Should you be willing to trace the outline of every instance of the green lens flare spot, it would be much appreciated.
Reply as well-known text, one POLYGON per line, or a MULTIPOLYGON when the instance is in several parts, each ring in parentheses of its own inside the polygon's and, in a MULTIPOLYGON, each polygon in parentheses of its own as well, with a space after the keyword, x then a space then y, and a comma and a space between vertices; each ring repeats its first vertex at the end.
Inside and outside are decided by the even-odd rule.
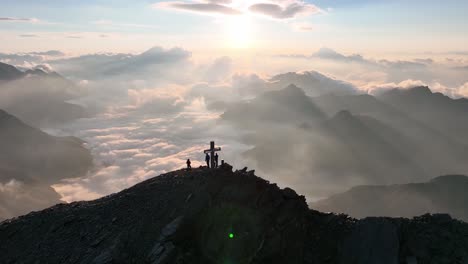
POLYGON ((229 233, 229 238, 232 239, 234 238, 234 234, 233 233, 229 233))

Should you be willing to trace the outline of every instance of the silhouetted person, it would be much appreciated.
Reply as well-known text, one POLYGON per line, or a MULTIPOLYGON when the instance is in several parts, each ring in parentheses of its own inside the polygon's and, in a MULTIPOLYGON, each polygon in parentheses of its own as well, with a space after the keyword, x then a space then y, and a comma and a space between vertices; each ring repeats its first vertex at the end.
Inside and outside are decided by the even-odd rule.
POLYGON ((218 161, 219 157, 217 153, 216 153, 214 157, 215 161, 215 168, 219 167, 218 166, 218 161))
POLYGON ((187 170, 191 170, 191 163, 190 159, 187 159, 187 163, 186 161, 187 166, 187 170))
POLYGON ((210 157, 208 153, 206 153, 205 160, 207 164, 208 169, 210 167, 209 163, 210 165, 210 157))

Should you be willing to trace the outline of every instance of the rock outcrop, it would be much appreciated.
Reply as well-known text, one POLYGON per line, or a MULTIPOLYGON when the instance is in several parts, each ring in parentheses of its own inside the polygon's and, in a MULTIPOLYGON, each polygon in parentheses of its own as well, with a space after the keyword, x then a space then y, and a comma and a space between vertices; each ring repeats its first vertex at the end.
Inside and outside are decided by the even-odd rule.
POLYGON ((7 263, 463 263, 468 260, 468 224, 451 219, 448 215, 426 215, 412 219, 372 218, 358 221, 345 215, 328 214, 309 209, 304 198, 291 189, 282 189, 254 175, 253 171, 234 171, 227 163, 218 169, 197 168, 190 171, 180 170, 158 176, 121 192, 94 201, 60 204, 45 210, 2 222, 0 226, 0 263, 7 263))

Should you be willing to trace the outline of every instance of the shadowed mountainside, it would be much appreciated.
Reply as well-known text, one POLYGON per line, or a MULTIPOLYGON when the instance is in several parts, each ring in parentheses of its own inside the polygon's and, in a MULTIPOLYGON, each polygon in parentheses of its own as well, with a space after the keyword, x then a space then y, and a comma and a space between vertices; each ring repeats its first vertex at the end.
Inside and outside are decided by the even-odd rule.
POLYGON ((225 163, 221 168, 213 170, 205 168, 175 171, 148 180, 121 192, 93 201, 57 205, 48 209, 0 223, 0 237, 5 238, 0 245, 2 263, 236 263, 403 263, 407 260, 416 260, 421 263, 461 263, 468 260, 468 225, 452 219, 447 215, 426 215, 412 219, 370 218, 358 221, 343 215, 325 214, 308 208, 304 198, 291 189, 282 189, 254 175, 253 171, 244 170, 233 172, 231 167, 225 163))
POLYGON ((83 143, 80 139, 72 137, 57 137, 49 135, 24 123, 20 120, 4 111, 0 110, 0 210, 0 217, 4 218, 11 217, 39 208, 44 208, 58 202, 60 197, 50 186, 62 179, 78 177, 86 174, 92 166, 92 157, 88 149, 83 147, 83 143))
POLYGON ((459 175, 450 175, 435 178, 429 182, 383 186, 358 186, 353 188, 348 191, 311 204, 312 207, 322 211, 327 211, 339 213, 345 213, 358 218, 373 216, 411 217, 427 213, 448 213, 454 217, 468 222, 468 209, 465 204, 468 204, 468 196, 466 192, 468 185, 468 177, 459 175))
MULTIPOLYGON (((53 183, 60 179, 76 177, 85 174, 93 162, 89 150, 83 147, 83 143, 80 139, 73 137, 57 137, 48 135, 40 130, 27 125, 20 120, 4 111, 0 110, 0 145, 2 146, 0 152, 0 167, 4 172, 9 171, 13 172, 14 177, 11 178, 19 179, 25 182, 39 182, 47 184, 53 183)), ((0 179, 5 180, 9 179, 9 173, 2 173, 0 179)))
POLYGON ((11 65, 3 63, 0 62, 0 83, 13 80, 18 79, 26 75, 15 67, 11 65))

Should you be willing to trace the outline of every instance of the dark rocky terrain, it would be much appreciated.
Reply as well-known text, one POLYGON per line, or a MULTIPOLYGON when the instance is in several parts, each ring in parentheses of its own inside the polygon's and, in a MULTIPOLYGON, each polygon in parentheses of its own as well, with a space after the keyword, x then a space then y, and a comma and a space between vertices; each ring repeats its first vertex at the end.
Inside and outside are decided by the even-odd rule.
POLYGON ((93 201, 57 205, 45 210, 2 222, 0 226, 0 263, 7 263, 329 263, 468 263, 468 224, 453 219, 447 215, 425 215, 411 219, 371 218, 356 220, 344 215, 328 214, 309 209, 303 196, 288 188, 282 189, 254 175, 253 171, 242 170, 233 172, 231 167, 226 164, 218 169, 197 168, 190 171, 180 170, 155 177, 121 192, 93 201))
POLYGON ((468 177, 461 175, 449 175, 447 176, 441 176, 424 183, 417 183, 382 186, 357 186, 345 192, 311 204, 311 206, 321 211, 326 211, 349 214, 351 216, 359 218, 371 216, 412 217, 427 213, 448 213, 455 218, 468 222, 468 195, 466 191, 468 188, 468 177))

